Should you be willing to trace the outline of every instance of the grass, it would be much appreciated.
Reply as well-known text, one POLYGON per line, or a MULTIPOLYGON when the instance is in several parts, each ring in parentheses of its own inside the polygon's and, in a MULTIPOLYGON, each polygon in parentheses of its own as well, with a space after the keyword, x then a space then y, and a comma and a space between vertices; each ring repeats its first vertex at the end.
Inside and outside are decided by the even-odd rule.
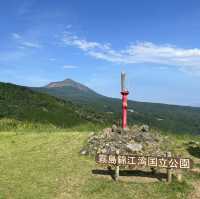
MULTIPOLYGON (((91 171, 96 167, 94 160, 90 157, 80 156, 79 152, 83 144, 88 136, 88 132, 78 132, 36 133, 29 133, 3 132, 0 135, 0 199, 14 198, 16 199, 31 198, 48 198, 87 199, 114 198, 112 199, 122 198, 126 199, 143 198, 151 199, 162 198, 166 199, 187 198, 187 196, 192 189, 190 185, 184 181, 183 183, 175 182, 171 184, 167 184, 163 182, 147 183, 144 184, 135 182, 115 182, 111 180, 97 177, 92 175, 91 171)), ((190 178, 189 173, 185 178, 190 178)))
POLYGON ((97 131, 103 129, 105 126, 105 124, 96 124, 88 121, 88 122, 83 123, 74 125, 75 126, 67 127, 59 127, 51 123, 42 123, 30 121, 22 121, 14 119, 4 118, 2 119, 0 119, 0 132, 16 132, 23 133, 21 132, 27 133, 33 132, 32 133, 38 132, 36 133, 45 132, 49 133, 56 132, 76 131, 77 131, 81 132, 90 130, 91 131, 97 131))

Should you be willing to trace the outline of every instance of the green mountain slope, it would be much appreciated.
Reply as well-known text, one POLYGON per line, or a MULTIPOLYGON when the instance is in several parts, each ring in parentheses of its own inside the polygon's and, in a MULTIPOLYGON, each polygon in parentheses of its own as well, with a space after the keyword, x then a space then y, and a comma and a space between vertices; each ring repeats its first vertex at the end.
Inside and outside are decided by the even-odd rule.
MULTIPOLYGON (((128 116, 129 124, 140 123, 145 123, 157 128, 167 131, 182 133, 191 133, 200 134, 200 108, 198 108, 183 106, 171 105, 155 103, 139 102, 129 100, 128 105, 128 116)), ((43 93, 47 93, 54 96, 67 100, 74 100, 72 101, 89 107, 96 111, 109 113, 117 118, 120 118, 121 108, 121 100, 119 99, 111 98, 103 96, 97 93, 85 86, 70 79, 63 80, 65 81, 51 83, 44 87, 36 88, 32 88, 32 89, 43 93)))
POLYGON ((48 124, 52 124, 58 127, 67 128, 75 126, 89 122, 95 122, 100 121, 101 123, 105 122, 103 121, 104 116, 99 115, 95 114, 91 111, 86 110, 81 106, 76 105, 68 101, 56 98, 52 96, 45 94, 36 92, 28 88, 11 84, 5 83, 0 83, 0 118, 6 118, 15 119, 21 121, 26 121, 42 123, 48 124))
MULTIPOLYGON (((56 96, 57 97, 67 100, 71 100, 77 103, 78 103, 86 105, 91 105, 91 103, 95 103, 97 106, 100 101, 101 103, 100 99, 104 99, 107 98, 97 93, 85 86, 81 84, 70 79, 66 79, 66 80, 59 82, 55 82, 51 83, 44 87, 36 87, 31 89, 38 91, 39 91, 56 96)), ((99 111, 102 111, 102 103, 99 108, 99 111)))

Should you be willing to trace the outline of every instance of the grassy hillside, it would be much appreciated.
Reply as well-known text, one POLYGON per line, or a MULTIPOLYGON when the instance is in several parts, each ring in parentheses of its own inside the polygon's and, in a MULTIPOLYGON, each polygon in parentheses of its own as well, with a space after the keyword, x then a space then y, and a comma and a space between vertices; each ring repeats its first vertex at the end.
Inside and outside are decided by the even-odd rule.
MULTIPOLYGON (((128 116, 129 124, 141 123, 145 123, 157 128, 165 131, 169 131, 179 133, 189 133, 200 134, 200 108, 189 107, 183 106, 170 105, 154 103, 138 102, 129 100, 128 105, 128 116)), ((92 109, 96 112, 104 112, 109 114, 119 120, 121 112, 121 100, 119 99, 111 98, 100 95, 84 86, 77 83, 72 80, 67 80, 60 82, 56 82, 56 85, 37 88, 32 88, 35 90, 43 93, 47 93, 54 96, 67 100, 72 100, 77 103, 83 105, 92 109)))
MULTIPOLYGON (((121 118, 121 100, 119 99, 110 98, 97 94, 90 89, 81 85, 67 80, 68 85, 56 86, 54 83, 51 87, 33 88, 32 89, 11 84, 0 83, 0 119, 5 118, 12 120, 1 120, 0 125, 0 130, 7 130, 13 126, 18 126, 21 128, 24 124, 21 122, 26 122, 25 126, 29 126, 37 124, 50 124, 54 127, 59 128, 70 128, 90 123, 95 129, 97 124, 101 126, 109 125, 114 122, 118 122, 121 118)), ((147 124, 152 127, 171 132, 178 133, 187 133, 200 134, 200 108, 150 103, 137 102, 129 100, 128 105, 128 121, 129 125, 136 124, 147 124)))
POLYGON ((36 92, 24 87, 11 84, 0 83, 0 119, 5 118, 12 119, 10 120, 4 120, 0 122, 0 127, 4 126, 6 129, 13 125, 14 126, 18 125, 17 121, 25 122, 20 125, 35 125, 33 123, 46 124, 61 128, 68 128, 84 124, 93 123, 103 124, 105 116, 100 114, 96 114, 96 113, 89 110, 85 110, 84 107, 76 105, 68 101, 56 98, 52 96, 45 94, 36 92))
MULTIPOLYGON (((104 198, 121 199, 121 198, 128 199, 158 199, 162 198, 167 199, 185 199, 192 195, 196 197, 198 193, 195 189, 200 183, 200 175, 189 172, 185 172, 183 178, 183 183, 179 183, 175 181, 171 184, 167 184, 155 178, 135 175, 124 177, 121 176, 119 182, 115 182, 108 176, 99 176, 91 173, 93 169, 103 169, 95 164, 93 157, 85 157, 79 155, 79 151, 88 137, 88 133, 71 132, 61 133, 42 133, 18 134, 10 132, 8 133, 5 132, 0 134, 0 198, 13 198, 17 199, 30 198, 36 199, 41 198, 45 199, 58 198, 77 199, 75 198, 86 199, 100 199, 104 198)), ((185 147, 184 143, 190 141, 190 138, 179 138, 172 135, 171 139, 175 141, 174 145, 179 151, 179 153, 189 156, 188 152, 185 147)), ((200 161, 196 157, 195 162, 200 161)), ((199 138, 195 138, 199 142, 199 138)))

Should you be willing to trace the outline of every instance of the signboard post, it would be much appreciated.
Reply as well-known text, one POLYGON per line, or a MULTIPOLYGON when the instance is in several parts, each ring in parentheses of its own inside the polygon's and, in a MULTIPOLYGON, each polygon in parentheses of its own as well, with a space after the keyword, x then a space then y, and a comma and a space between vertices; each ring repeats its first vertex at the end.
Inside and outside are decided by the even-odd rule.
MULTIPOLYGON (((172 179, 172 175, 171 168, 167 168, 167 182, 170 183, 171 183, 172 179)), ((171 152, 167 152, 166 155, 167 158, 170 158, 171 156, 171 152)))
POLYGON ((118 160, 119 150, 117 150, 116 153, 116 158, 117 162, 116 160, 115 174, 115 180, 117 181, 119 177, 119 167, 118 160))

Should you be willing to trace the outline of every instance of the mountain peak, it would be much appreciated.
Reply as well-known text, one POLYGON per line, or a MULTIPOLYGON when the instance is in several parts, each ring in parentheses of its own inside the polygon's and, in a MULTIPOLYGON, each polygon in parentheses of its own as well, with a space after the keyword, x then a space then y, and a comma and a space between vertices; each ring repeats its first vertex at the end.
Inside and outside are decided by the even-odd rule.
POLYGON ((75 81, 69 78, 67 78, 62 81, 64 82, 75 82, 75 81))
POLYGON ((62 81, 52 82, 45 86, 47 88, 57 88, 68 87, 72 87, 82 91, 89 91, 90 89, 82 84, 79 83, 69 78, 66 79, 62 81))

